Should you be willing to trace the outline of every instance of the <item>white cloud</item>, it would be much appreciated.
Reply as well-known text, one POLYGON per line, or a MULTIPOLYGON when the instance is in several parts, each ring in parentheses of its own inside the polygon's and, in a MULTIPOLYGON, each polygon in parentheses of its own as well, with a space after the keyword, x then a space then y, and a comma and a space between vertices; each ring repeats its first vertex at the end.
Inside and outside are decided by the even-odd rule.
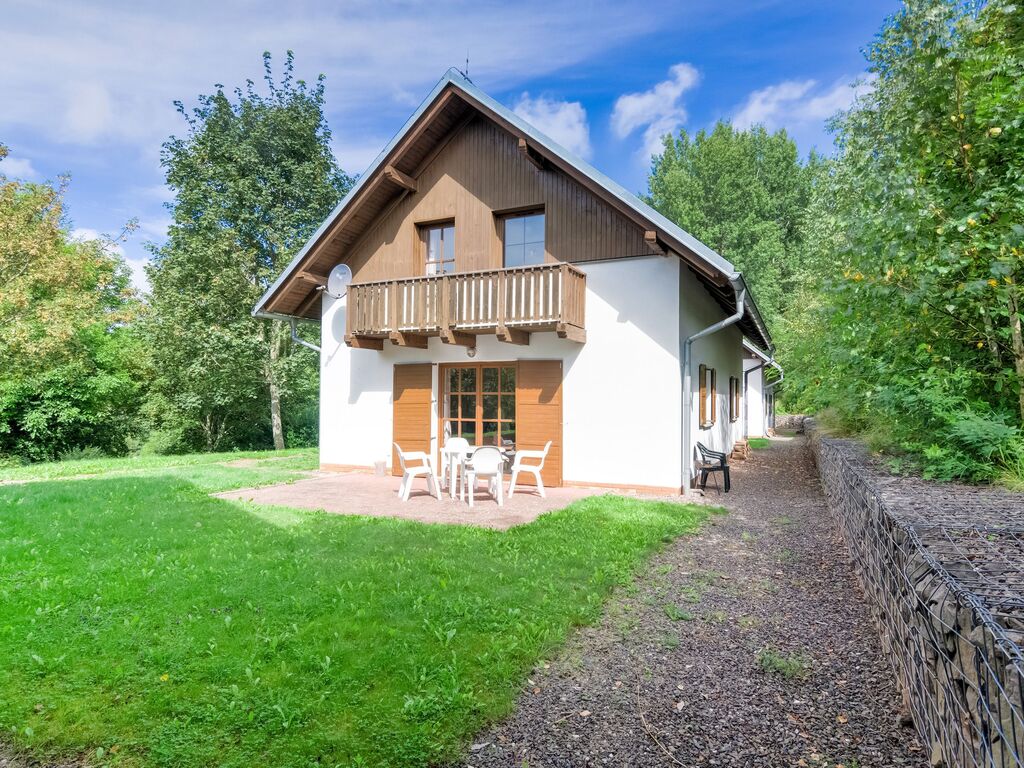
POLYGON ((644 127, 642 156, 645 163, 652 155, 661 153, 663 136, 674 132, 686 122, 687 114, 682 96, 699 82, 699 72, 689 63, 679 63, 669 69, 669 78, 658 83, 647 91, 625 94, 617 98, 611 119, 612 130, 620 138, 625 138, 638 129, 644 127))
POLYGON ((108 253, 115 254, 124 259, 131 272, 131 280, 135 288, 142 292, 148 291, 148 280, 145 274, 144 267, 148 260, 146 257, 129 257, 120 243, 113 242, 106 236, 91 228, 85 227, 77 227, 70 232, 71 240, 82 242, 97 240, 101 241, 103 249, 108 253))
POLYGON ((91 143, 115 128, 111 97, 107 89, 99 82, 81 82, 72 84, 67 93, 63 127, 66 140, 77 143, 91 143))
POLYGON ((548 98, 543 96, 532 98, 525 91, 514 105, 513 111, 529 123, 567 149, 585 159, 589 159, 592 154, 589 125, 585 109, 580 102, 571 102, 548 98))
POLYGON ((29 159, 12 157, 9 156, 0 161, 0 173, 10 178, 15 178, 30 181, 39 179, 40 175, 29 159))
POLYGON ((823 122, 839 111, 849 109, 856 97, 870 91, 870 83, 861 81, 851 82, 851 78, 838 81, 829 87, 822 88, 816 80, 787 80, 752 92, 743 105, 739 107, 732 119, 733 126, 744 130, 756 124, 763 124, 767 130, 773 131, 783 128, 796 137, 820 133, 823 122))
POLYGON ((190 105, 199 93, 209 93, 218 81, 231 88, 251 78, 262 88, 260 52, 273 51, 278 74, 287 48, 297 51, 297 76, 313 80, 320 71, 327 75, 327 101, 335 134, 363 138, 380 132, 380 116, 403 118, 450 65, 461 65, 468 50, 473 80, 492 92, 575 65, 656 28, 659 14, 637 12, 613 0, 595 0, 587 14, 580 14, 576 5, 527 0, 516 14, 498 13, 494 4, 441 0, 421 9, 403 1, 328 3, 301 0, 283 5, 272 0, 212 2, 193 0, 155 5, 112 0, 99 4, 62 0, 15 4, 0 26, 0 130, 25 129, 64 145, 93 146, 116 142, 139 149, 155 147, 170 134, 186 130, 171 101, 178 98, 190 105), (343 127, 332 117, 337 112, 351 119, 343 127), (424 34, 426 29, 444 30, 444 34, 424 34))

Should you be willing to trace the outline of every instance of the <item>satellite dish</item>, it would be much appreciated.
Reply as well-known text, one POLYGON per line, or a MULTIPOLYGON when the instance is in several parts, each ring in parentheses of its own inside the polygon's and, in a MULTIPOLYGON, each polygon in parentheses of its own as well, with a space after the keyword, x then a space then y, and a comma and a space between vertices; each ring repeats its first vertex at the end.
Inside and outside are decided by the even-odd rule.
POLYGON ((331 271, 328 277, 326 292, 333 298, 340 299, 346 295, 348 286, 351 284, 353 276, 350 267, 346 264, 337 264, 331 271))

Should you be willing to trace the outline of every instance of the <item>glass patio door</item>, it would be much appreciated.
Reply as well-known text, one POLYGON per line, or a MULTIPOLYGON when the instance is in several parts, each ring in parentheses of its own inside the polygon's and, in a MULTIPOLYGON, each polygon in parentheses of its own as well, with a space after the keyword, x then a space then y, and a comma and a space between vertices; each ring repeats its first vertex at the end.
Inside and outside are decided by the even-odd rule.
POLYGON ((516 391, 516 365, 512 363, 482 363, 478 364, 447 366, 442 367, 443 395, 441 417, 442 444, 450 436, 462 436, 473 445, 494 445, 506 451, 515 450, 516 432, 515 395, 516 391))

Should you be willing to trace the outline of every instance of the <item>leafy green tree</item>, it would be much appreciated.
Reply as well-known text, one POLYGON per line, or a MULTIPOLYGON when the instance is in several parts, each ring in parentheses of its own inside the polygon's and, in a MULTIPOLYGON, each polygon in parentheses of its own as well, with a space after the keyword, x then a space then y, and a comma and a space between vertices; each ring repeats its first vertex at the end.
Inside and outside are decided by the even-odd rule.
MULTIPOLYGON (((169 207, 174 218, 166 245, 155 250, 149 269, 152 311, 148 327, 156 373, 157 420, 164 428, 180 430, 186 440, 212 451, 229 437, 237 444, 256 444, 269 431, 278 450, 286 445, 282 401, 293 395, 309 397, 318 373, 318 361, 306 351, 293 349, 287 327, 278 321, 254 320, 249 313, 259 297, 351 185, 351 179, 339 169, 330 149, 330 133, 324 117, 324 76, 312 86, 293 78, 293 55, 289 51, 280 83, 273 77, 270 54, 264 54, 266 94, 258 92, 252 80, 229 96, 220 85, 213 95, 202 95, 192 111, 177 103, 188 129, 185 137, 173 137, 163 145, 162 163, 175 198, 169 207)), ((297 410, 309 410, 298 400, 297 410)))
POLYGON ((722 121, 709 132, 699 131, 691 138, 684 129, 676 137, 666 137, 662 154, 653 158, 647 202, 741 268, 757 296, 759 307, 770 324, 774 324, 783 309, 787 292, 793 287, 801 254, 801 218, 809 196, 809 169, 821 164, 813 154, 806 168, 799 160, 796 145, 783 130, 770 135, 762 125, 741 131, 722 121))
MULTIPOLYGON (((5 177, 0 163, 0 361, 0 454, 14 454, 30 460, 52 459, 69 450, 91 447, 110 453, 123 453, 139 431, 138 415, 145 384, 145 354, 131 326, 140 309, 124 261, 103 241, 76 242, 69 237, 64 211, 65 178, 58 185, 25 183, 5 177)), ((0 144, 1 162, 8 150, 0 144)))
POLYGON ((1024 461, 1019 431, 1024 423, 1024 341, 1021 330, 1024 235, 1024 200, 1020 181, 1024 167, 1024 19, 1017 6, 1005 0, 991 0, 982 7, 946 0, 912 0, 888 21, 868 51, 874 87, 835 123, 840 153, 814 192, 804 238, 812 247, 817 276, 808 276, 808 289, 821 291, 817 301, 793 307, 784 324, 785 350, 792 382, 788 393, 798 407, 834 407, 854 428, 884 430, 903 448, 921 456, 927 469, 937 476, 985 478, 999 462, 1024 461))

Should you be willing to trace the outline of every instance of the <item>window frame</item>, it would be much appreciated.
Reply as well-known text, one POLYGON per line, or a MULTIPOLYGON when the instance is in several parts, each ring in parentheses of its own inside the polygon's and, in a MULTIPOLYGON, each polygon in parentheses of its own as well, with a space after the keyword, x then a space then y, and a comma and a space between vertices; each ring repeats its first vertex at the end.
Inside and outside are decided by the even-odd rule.
POLYGON ((730 386, 729 406, 730 422, 734 423, 739 420, 741 408, 741 391, 740 378, 731 375, 729 382, 730 386))
POLYGON ((514 450, 518 439, 518 407, 519 367, 517 361, 442 363, 439 367, 439 433, 442 446, 446 438, 456 434, 463 436, 463 422, 473 423, 473 444, 479 446, 490 445, 484 441, 485 424, 494 423, 497 429, 497 448, 504 450, 514 450), (484 385, 484 369, 497 368, 497 389, 487 389, 484 385), (486 418, 484 402, 487 397, 496 397, 497 410, 495 418, 486 418), (462 371, 474 370, 474 383, 471 389, 463 388, 462 371), (512 388, 507 390, 503 377, 504 369, 512 369, 512 388), (472 398, 473 408, 472 415, 461 413, 467 397, 472 398), (450 375, 451 371, 459 371, 457 390, 450 387, 450 375), (459 413, 452 416, 450 400, 454 397, 458 399, 459 413), (511 398, 512 414, 507 414, 503 400, 511 398), (503 445, 502 441, 507 434, 513 435, 510 448, 503 445))
POLYGON ((456 248, 457 239, 455 218, 417 223, 417 229, 419 236, 419 274, 425 276, 439 276, 445 274, 451 274, 457 271, 457 264, 458 260, 456 248), (441 229, 441 260, 433 260, 429 259, 429 242, 430 232, 441 229), (450 260, 444 258, 444 230, 449 228, 452 230, 452 256, 450 260), (430 263, 440 265, 441 269, 432 273, 428 271, 430 263), (451 264, 451 271, 445 271, 444 264, 451 264))
MULTIPOLYGON (((548 221, 545 208, 542 206, 504 211, 496 214, 500 222, 500 258, 502 268, 521 268, 531 266, 537 266, 537 264, 523 264, 510 267, 506 262, 507 225, 510 220, 535 216, 543 216, 543 240, 541 241, 543 257, 539 264, 547 263, 547 225, 548 221)), ((525 239, 523 244, 527 245, 525 239)))
POLYGON ((717 417, 717 370, 702 363, 699 367, 699 428, 704 429, 709 429, 715 425, 717 417))

